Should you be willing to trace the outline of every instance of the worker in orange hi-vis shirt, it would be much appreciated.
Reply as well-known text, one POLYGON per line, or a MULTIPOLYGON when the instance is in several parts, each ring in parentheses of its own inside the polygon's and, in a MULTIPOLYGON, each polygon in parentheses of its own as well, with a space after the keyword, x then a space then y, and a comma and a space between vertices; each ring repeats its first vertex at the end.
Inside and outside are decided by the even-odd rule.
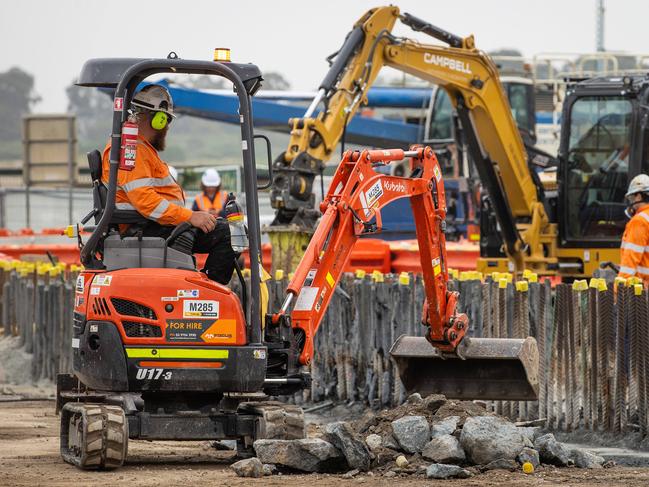
POLYGON ((216 169, 210 168, 205 171, 201 178, 201 192, 197 195, 193 204, 192 209, 196 211, 198 210, 207 211, 217 216, 225 216, 224 211, 228 196, 226 191, 221 190, 221 177, 216 169))
MULTIPOLYGON (((172 99, 167 89, 159 85, 152 84, 147 86, 133 96, 130 110, 135 114, 138 128, 138 142, 134 167, 119 170, 116 203, 116 209, 135 210, 149 220, 146 224, 119 228, 124 233, 167 238, 176 226, 186 221, 198 229, 193 250, 195 252, 209 254, 203 271, 210 278, 222 284, 226 284, 230 281, 234 268, 236 254, 232 249, 230 241, 230 232, 228 223, 207 211, 194 211, 185 207, 184 192, 170 173, 169 167, 159 156, 158 152, 164 150, 169 126, 174 116, 172 99)), ((108 182, 110 143, 103 152, 103 169, 102 180, 108 182)))
POLYGON ((619 276, 627 278, 633 276, 641 278, 645 284, 649 284, 649 175, 641 174, 631 180, 626 196, 628 204, 626 212, 630 219, 626 226, 621 243, 621 258, 619 276))

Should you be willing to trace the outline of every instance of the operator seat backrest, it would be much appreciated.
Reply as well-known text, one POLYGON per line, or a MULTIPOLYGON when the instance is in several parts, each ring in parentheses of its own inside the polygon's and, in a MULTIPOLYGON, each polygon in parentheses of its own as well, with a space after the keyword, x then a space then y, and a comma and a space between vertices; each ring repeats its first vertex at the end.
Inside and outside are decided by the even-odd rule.
MULTIPOLYGON (((107 188, 102 180, 103 167, 102 154, 98 149, 87 153, 88 162, 93 186, 93 207, 99 211, 95 216, 95 224, 98 223, 106 206, 107 196, 107 188)), ((111 224, 123 224, 146 223, 148 220, 135 210, 125 210, 115 209, 111 220, 111 224)))

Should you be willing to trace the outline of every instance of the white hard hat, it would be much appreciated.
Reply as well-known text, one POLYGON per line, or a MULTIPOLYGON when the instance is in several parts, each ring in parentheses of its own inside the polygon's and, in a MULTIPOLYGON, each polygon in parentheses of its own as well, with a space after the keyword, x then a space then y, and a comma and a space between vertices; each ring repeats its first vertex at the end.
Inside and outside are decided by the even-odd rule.
POLYGON ((145 86, 142 90, 135 94, 131 102, 131 106, 152 111, 161 111, 175 118, 174 111, 173 101, 168 90, 163 86, 155 84, 145 86))
POLYGON ((216 169, 210 168, 205 171, 202 176, 201 181, 203 186, 210 187, 216 187, 221 185, 221 179, 219 174, 216 169))
POLYGON ((178 179, 178 173, 177 169, 173 166, 169 165, 168 167, 170 175, 177 181, 178 179))
POLYGON ((632 179, 629 185, 628 190, 625 196, 626 198, 634 194, 639 193, 649 192, 649 175, 643 174, 639 174, 632 179))

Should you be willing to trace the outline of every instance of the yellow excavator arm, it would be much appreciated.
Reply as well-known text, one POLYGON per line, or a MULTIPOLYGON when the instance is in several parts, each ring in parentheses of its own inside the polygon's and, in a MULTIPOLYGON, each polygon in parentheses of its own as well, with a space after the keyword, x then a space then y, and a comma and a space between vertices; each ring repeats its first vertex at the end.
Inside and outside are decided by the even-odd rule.
POLYGON ((475 47, 473 36, 461 38, 391 6, 371 9, 359 19, 336 55, 329 72, 321 84, 317 95, 302 118, 290 120, 291 136, 287 150, 274 162, 274 182, 271 203, 277 210, 276 223, 306 223, 317 218, 317 211, 308 216, 313 201, 312 190, 313 181, 343 135, 345 127, 362 104, 366 103, 367 92, 385 65, 439 85, 447 91, 467 135, 467 143, 481 180, 489 196, 504 243, 504 250, 520 272, 526 267, 542 273, 557 262, 552 250, 556 244, 556 226, 549 223, 545 208, 538 196, 538 187, 532 177, 524 144, 510 110, 496 67, 487 55, 475 47), (394 36, 392 30, 397 20, 417 31, 422 32, 448 44, 447 46, 423 44, 413 40, 394 36), (316 114, 319 104, 324 107, 316 114))

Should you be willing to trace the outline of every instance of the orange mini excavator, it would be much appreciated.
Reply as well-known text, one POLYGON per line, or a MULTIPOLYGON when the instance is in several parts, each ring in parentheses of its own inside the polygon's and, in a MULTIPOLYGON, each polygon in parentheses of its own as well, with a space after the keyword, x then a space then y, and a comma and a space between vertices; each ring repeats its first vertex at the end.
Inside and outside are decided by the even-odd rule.
POLYGON ((263 78, 255 64, 183 60, 171 55, 166 59, 91 59, 84 66, 78 84, 115 90, 109 180, 101 180, 101 162, 97 151, 88 155, 93 183, 94 209, 80 222, 83 226, 94 216, 92 234, 84 244, 79 237, 81 259, 85 268, 77 280, 73 327, 73 375, 59 375, 57 382, 57 408, 61 413, 61 454, 64 460, 81 468, 117 468, 125 462, 128 439, 161 440, 200 440, 235 439, 240 455, 249 454, 255 438, 291 439, 304 437, 304 416, 299 407, 268 401, 268 396, 288 395, 308 386, 311 380, 302 367, 312 361, 314 337, 358 236, 381 230, 381 207, 398 198, 407 197, 411 201, 417 227, 426 296, 423 313, 424 337, 400 337, 391 352, 400 367, 406 389, 445 393, 451 397, 524 400, 536 397, 538 359, 534 340, 468 339, 466 316, 456 312, 457 293, 448 291, 444 233, 445 201, 441 171, 431 149, 346 151, 321 208, 323 217, 288 288, 285 301, 278 313, 266 313, 261 304, 260 237, 255 156, 251 101, 263 78), (241 296, 197 271, 191 254, 193 230, 183 223, 167 239, 119 235, 117 225, 142 221, 141 214, 115 205, 123 126, 128 120, 130 100, 141 81, 156 73, 217 75, 231 81, 237 96, 241 130, 245 196, 250 247, 251 275, 249 293, 240 271, 241 296), (409 156, 412 172, 409 177, 386 176, 375 168, 409 156))

